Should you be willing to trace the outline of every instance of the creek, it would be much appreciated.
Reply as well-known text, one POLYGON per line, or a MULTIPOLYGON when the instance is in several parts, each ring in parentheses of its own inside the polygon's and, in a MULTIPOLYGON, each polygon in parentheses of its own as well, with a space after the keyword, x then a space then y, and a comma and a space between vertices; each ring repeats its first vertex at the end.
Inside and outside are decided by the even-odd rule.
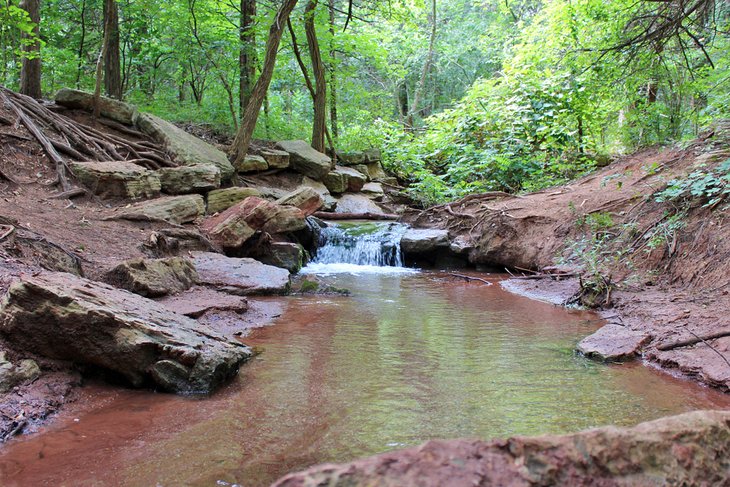
MULTIPOLYGON (((472 437, 484 438, 569 432, 606 424, 629 425, 688 410, 730 408, 730 399, 723 394, 635 363, 611 366, 593 362, 573 353, 574 344, 602 324, 593 313, 566 309, 510 294, 498 285, 502 276, 479 275, 494 284, 464 280, 445 272, 416 271, 372 261, 342 262, 346 246, 359 244, 338 232, 337 238, 345 238, 303 270, 330 285, 351 290, 352 296, 307 295, 264 299, 282 304, 284 310, 273 325, 256 330, 243 340, 263 352, 242 367, 238 378, 210 398, 190 398, 91 384, 83 389, 82 397, 36 434, 14 440, 0 450, 0 484, 4 486, 67 485, 179 486, 266 485, 286 473, 324 462, 337 462, 414 445, 433 438, 472 437)), ((399 229, 392 227, 376 238, 386 254, 399 229)), ((384 256, 372 250, 374 260, 384 256)))

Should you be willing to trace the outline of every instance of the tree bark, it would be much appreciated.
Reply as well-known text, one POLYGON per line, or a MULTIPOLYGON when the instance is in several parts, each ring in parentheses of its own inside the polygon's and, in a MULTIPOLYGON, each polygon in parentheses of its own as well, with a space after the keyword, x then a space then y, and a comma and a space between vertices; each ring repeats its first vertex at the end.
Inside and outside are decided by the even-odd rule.
POLYGON ((437 9, 436 6, 436 0, 432 0, 431 25, 431 32, 428 53, 418 85, 415 91, 413 100, 410 109, 406 118, 406 124, 407 128, 414 128, 414 116, 419 110, 420 99, 424 90, 426 77, 431 67, 434 49, 436 34, 437 9))
POLYGON ((326 108, 326 71, 323 63, 316 33, 315 16, 315 11, 318 4, 318 0, 309 0, 305 9, 305 29, 314 78, 314 85, 315 89, 313 102, 314 110, 312 137, 311 145, 316 150, 325 153, 326 108))
POLYGON ((79 46, 78 53, 78 57, 76 79, 75 83, 76 89, 80 89, 81 83, 81 78, 83 69, 84 59, 84 54, 86 35, 86 25, 85 21, 86 13, 86 0, 82 0, 80 16, 81 28, 79 46))
POLYGON ((256 0, 241 0, 240 6, 241 10, 240 29, 239 35, 241 43, 239 57, 239 98, 240 112, 242 116, 250 99, 255 80, 257 60, 256 51, 256 43, 254 25, 256 10, 256 0))
POLYGON ((336 52, 334 43, 335 33, 335 0, 329 0, 329 28, 331 37, 330 50, 329 82, 330 94, 330 121, 332 137, 336 145, 339 134, 337 106, 337 87, 336 64, 336 52))
POLYGON ((39 100, 42 96, 41 85, 41 69, 40 46, 39 32, 40 16, 40 0, 22 0, 19 6, 28 13, 31 21, 35 24, 32 36, 25 33, 21 35, 22 40, 35 37, 36 41, 30 45, 24 45, 22 48, 23 54, 21 67, 20 84, 20 92, 39 100))
POLYGON ((229 155, 233 161, 242 160, 246 154, 255 129, 261 107, 266 96, 276 62, 276 57, 283 32, 286 27, 286 22, 298 0, 285 0, 276 15, 269 30, 264 61, 261 73, 252 90, 250 99, 247 105, 229 155))
POLYGON ((105 37, 108 37, 108 41, 103 62, 104 66, 104 85, 107 96, 122 100, 122 85, 120 61, 120 42, 119 25, 118 8, 116 0, 104 0, 104 25, 105 37), (106 34, 108 30, 108 36, 106 34))

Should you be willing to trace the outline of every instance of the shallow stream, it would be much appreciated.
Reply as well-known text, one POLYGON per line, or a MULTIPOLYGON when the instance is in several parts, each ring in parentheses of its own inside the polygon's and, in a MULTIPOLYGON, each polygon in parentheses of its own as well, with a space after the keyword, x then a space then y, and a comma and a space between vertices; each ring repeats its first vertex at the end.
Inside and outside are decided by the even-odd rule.
POLYGON ((418 444, 432 438, 469 437, 491 438, 519 434, 563 433, 606 424, 628 425, 693 409, 730 407, 730 400, 724 395, 638 364, 607 366, 589 361, 571 352, 577 341, 600 325, 593 314, 561 308, 509 294, 499 287, 435 272, 408 273, 403 271, 392 273, 335 274, 319 278, 352 291, 352 297, 308 296, 281 298, 288 308, 274 325, 257 330, 244 341, 263 349, 263 353, 242 367, 239 377, 210 399, 197 399, 96 385, 84 388, 83 397, 37 434, 13 440, 0 450, 0 484, 4 486, 85 485, 164 486, 266 485, 283 474, 322 462, 342 462, 362 456, 418 444))

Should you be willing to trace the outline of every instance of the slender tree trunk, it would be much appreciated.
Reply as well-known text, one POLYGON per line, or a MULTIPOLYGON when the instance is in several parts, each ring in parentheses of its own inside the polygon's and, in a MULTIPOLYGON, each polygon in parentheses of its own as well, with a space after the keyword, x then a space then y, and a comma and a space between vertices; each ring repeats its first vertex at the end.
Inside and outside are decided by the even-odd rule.
POLYGON ((110 31, 105 28, 101 49, 97 60, 95 82, 95 86, 93 108, 93 117, 98 118, 100 114, 100 101, 102 85, 103 68, 104 60, 106 56, 109 44, 110 31))
POLYGON ((256 12, 256 0, 241 0, 240 5, 241 10, 240 29, 240 39, 239 68, 239 103, 241 116, 242 116, 249 101, 255 80, 257 62, 254 24, 256 12))
POLYGON ((431 32, 429 44, 429 48, 427 56, 419 82, 414 94, 413 101, 411 104, 406 121, 407 128, 413 128, 414 124, 414 116, 419 110, 420 99, 424 91, 425 81, 432 64, 436 34, 437 17, 436 0, 432 0, 431 25, 431 32))
POLYGON ((325 152, 326 111, 326 71, 323 63, 316 33, 315 16, 318 0, 309 0, 305 9, 305 29, 315 83, 314 100, 313 99, 314 111, 311 146, 316 150, 323 153, 325 152))
POLYGON ((329 72, 330 76, 329 80, 330 90, 330 121, 332 137, 336 145, 339 134, 337 106, 337 87, 336 64, 336 55, 334 39, 335 37, 335 0, 329 0, 329 28, 331 37, 330 48, 330 61, 329 72))
POLYGON ((261 107, 266 96, 273 73, 276 61, 276 57, 283 32, 286 27, 286 22, 298 0, 285 0, 276 15, 269 30, 269 34, 266 44, 265 58, 260 75, 252 90, 250 99, 247 105, 229 155, 232 160, 237 161, 243 159, 247 153, 252 136, 255 129, 261 107))
POLYGON ((80 89, 82 72, 83 72, 84 57, 84 53, 86 36, 86 26, 85 22, 86 12, 86 0, 82 0, 80 17, 81 25, 80 41, 79 43, 78 58, 76 80, 75 84, 77 89, 80 89))
MULTIPOLYGON (((41 66, 39 33, 40 17, 40 0, 22 0, 19 6, 28 13, 30 19, 35 25, 33 29, 33 34, 37 40, 32 45, 24 45, 22 48, 23 54, 21 67, 20 84, 20 92, 28 96, 38 99, 42 98, 41 83, 41 66)), ((24 33, 20 37, 26 39, 31 37, 24 33)))
POLYGON ((122 99, 122 86, 120 60, 120 42, 119 27, 118 8, 116 0, 104 0, 104 27, 105 37, 108 37, 108 44, 105 50, 105 55, 103 60, 104 70, 104 85, 107 96, 118 99, 122 99))

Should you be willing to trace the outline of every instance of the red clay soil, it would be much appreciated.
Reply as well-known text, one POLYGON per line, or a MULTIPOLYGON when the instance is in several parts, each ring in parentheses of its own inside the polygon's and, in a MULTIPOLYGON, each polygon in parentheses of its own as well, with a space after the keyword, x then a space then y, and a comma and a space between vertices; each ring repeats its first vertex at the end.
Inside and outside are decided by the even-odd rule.
POLYGON ((534 279, 534 273, 561 272, 585 275, 592 262, 601 261, 602 271, 615 285, 604 308, 610 321, 650 335, 651 339, 642 352, 645 358, 666 368, 676 369, 689 376, 725 391, 730 390, 730 224, 727 201, 713 209, 705 208, 701 200, 670 204, 657 202, 653 195, 667 186, 667 182, 701 168, 707 170, 730 158, 730 122, 724 122, 684 149, 648 149, 621 159, 601 170, 566 185, 522 196, 511 196, 498 193, 472 196, 409 216, 408 220, 416 225, 448 229, 451 236, 470 248, 468 255, 470 263, 505 268, 532 277, 508 284, 511 289, 560 302, 580 291, 579 280, 534 279), (596 231, 596 222, 603 222, 597 232, 606 236, 606 245, 596 248, 599 258, 580 253, 580 241, 596 231), (686 207, 686 214, 678 219, 679 225, 670 225, 674 207, 686 207))

